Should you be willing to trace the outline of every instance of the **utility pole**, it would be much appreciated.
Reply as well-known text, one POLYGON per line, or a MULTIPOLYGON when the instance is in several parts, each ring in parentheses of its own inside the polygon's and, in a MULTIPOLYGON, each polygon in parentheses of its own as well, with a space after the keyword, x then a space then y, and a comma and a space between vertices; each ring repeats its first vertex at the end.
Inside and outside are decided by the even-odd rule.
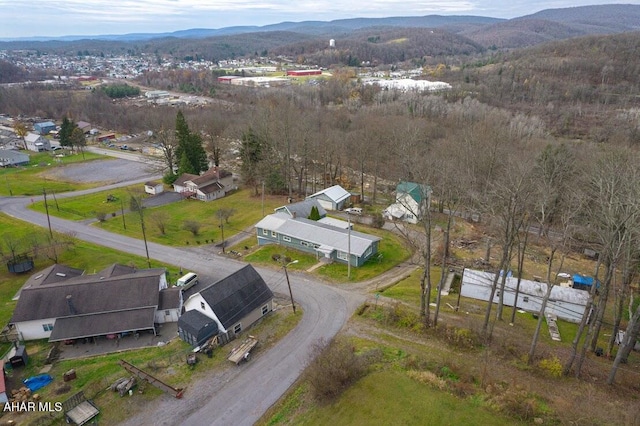
POLYGON ((284 263, 283 267, 284 269, 287 282, 288 288, 290 295, 292 306, 294 314, 296 313, 296 309, 293 297, 287 269, 288 266, 292 264, 298 263, 298 260, 294 260, 285 265, 284 263))
POLYGON ((350 281, 351 271, 351 229, 350 212, 347 212, 348 218, 348 254, 347 258, 348 268, 348 278, 350 281))
POLYGON ((49 234, 50 232, 50 238, 53 239, 51 224, 49 212, 48 208, 47 199, 46 189, 44 187, 43 189, 44 201, 48 224, 49 234))
POLYGON ((121 197, 120 202, 121 200, 121 215, 123 223, 123 229, 126 230, 126 223, 124 213, 123 201, 121 197))
POLYGON ((222 249, 223 255, 225 252, 225 247, 224 228, 223 219, 224 218, 220 217, 220 224, 222 243, 222 249))
POLYGON ((146 254, 149 269, 151 266, 148 247, 147 241, 144 221, 143 214, 143 208, 141 200, 137 199, 135 201, 139 212, 142 232, 143 236, 146 254))

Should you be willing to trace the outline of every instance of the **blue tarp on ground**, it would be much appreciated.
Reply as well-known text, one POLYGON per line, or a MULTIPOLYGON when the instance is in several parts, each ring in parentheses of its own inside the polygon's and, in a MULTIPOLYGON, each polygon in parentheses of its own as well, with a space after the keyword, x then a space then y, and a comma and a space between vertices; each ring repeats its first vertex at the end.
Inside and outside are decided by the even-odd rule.
POLYGON ((47 374, 43 374, 41 375, 35 376, 25 379, 23 382, 29 389, 32 393, 42 388, 53 381, 53 377, 47 374))

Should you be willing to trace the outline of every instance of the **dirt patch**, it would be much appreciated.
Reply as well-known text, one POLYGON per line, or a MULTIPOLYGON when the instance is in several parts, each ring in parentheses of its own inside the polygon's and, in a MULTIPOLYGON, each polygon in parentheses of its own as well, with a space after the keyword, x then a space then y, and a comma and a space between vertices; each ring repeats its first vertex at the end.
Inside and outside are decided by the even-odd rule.
POLYGON ((62 167, 57 167, 43 172, 42 176, 49 179, 58 180, 67 182, 88 183, 104 182, 109 184, 138 179, 155 174, 148 164, 120 159, 99 160, 82 163, 66 165, 62 167))

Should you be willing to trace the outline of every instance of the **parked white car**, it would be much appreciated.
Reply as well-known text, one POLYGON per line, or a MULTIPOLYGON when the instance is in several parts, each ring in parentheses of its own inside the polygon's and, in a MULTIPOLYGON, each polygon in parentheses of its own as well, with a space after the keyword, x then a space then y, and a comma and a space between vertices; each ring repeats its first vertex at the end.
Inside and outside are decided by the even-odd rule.
POLYGON ((354 208, 348 208, 343 211, 346 212, 346 213, 356 215, 362 215, 362 208, 352 207, 354 208))

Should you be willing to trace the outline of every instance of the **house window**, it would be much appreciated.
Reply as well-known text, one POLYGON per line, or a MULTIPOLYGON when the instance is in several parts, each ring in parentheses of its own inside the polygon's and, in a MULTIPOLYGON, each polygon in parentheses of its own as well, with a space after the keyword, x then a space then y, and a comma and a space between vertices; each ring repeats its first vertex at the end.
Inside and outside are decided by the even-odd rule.
POLYGON ((370 255, 372 252, 372 248, 370 245, 365 252, 364 255, 365 257, 370 255))
POLYGON ((166 316, 170 316, 171 314, 170 310, 165 310, 165 314, 166 316))
POLYGON ((273 238, 277 238, 277 233, 275 231, 271 231, 271 235, 273 238))
POLYGON ((523 302, 527 303, 528 301, 529 303, 529 298, 528 296, 524 296, 523 298, 523 302))
POLYGON ((347 253, 342 251, 338 251, 337 254, 337 258, 343 260, 347 261, 348 259, 348 255, 347 253))
POLYGON ((283 234, 282 239, 283 241, 287 242, 291 242, 291 238, 288 236, 284 236, 283 234))
POLYGON ((240 323, 234 326, 234 332, 235 334, 239 334, 242 330, 242 327, 240 323))
POLYGON ((42 327, 43 325, 43 330, 46 332, 54 330, 53 329, 53 324, 43 324, 42 327))
POLYGON ((202 300, 200 303, 200 305, 202 310, 205 310, 205 304, 202 300))
POLYGON ((313 245, 310 243, 305 241, 301 241, 300 244, 305 247, 310 247, 313 245))
POLYGON ((264 235, 268 235, 269 233, 270 232, 266 229, 264 229, 262 230, 263 234, 264 235))
POLYGON ((269 311, 269 309, 268 305, 266 305, 262 307, 262 315, 266 315, 269 311))

